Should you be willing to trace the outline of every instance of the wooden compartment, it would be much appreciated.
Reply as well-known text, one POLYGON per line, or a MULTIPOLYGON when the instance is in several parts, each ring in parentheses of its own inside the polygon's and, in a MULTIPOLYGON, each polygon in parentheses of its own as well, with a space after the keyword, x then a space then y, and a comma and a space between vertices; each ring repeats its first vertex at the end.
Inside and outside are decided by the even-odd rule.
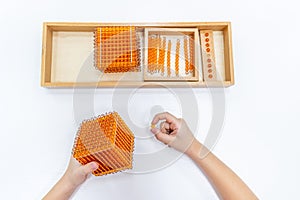
MULTIPOLYGON (((201 73, 201 55, 199 47, 200 47, 198 28, 145 28, 144 45, 144 53, 145 51, 144 60, 144 81, 158 81, 162 82, 169 81, 199 81, 199 73, 201 73), (151 36, 159 37, 160 40, 161 36, 165 41, 167 47, 167 41, 171 42, 170 43, 170 50, 165 47, 157 47, 166 53, 164 54, 169 52, 169 56, 163 56, 163 64, 158 64, 158 68, 163 68, 163 70, 157 72, 149 73, 149 66, 148 56, 151 49, 155 48, 151 43, 150 47, 149 47, 151 36), (186 59, 184 53, 185 53, 184 48, 182 44, 182 40, 186 39, 189 38, 192 44, 193 48, 191 52, 186 52, 191 54, 191 59, 186 59), (185 74, 185 64, 193 66, 193 71, 185 74), (178 56, 178 75, 176 75, 175 64, 176 56, 178 56), (177 40, 181 46, 177 49, 180 50, 177 54, 176 52, 176 46, 177 40), (167 67, 167 57, 169 57, 169 67, 167 67), (171 45, 173 43, 173 48, 171 45), (187 61, 187 63, 184 62, 187 61)), ((160 55, 155 55, 157 63, 158 62, 160 55)), ((161 55, 161 52, 156 53, 161 55)), ((188 40, 187 43, 191 43, 188 40)), ((187 50, 191 48, 187 48, 187 50)))
MULTIPOLYGON (((45 22, 43 30, 42 62, 41 81, 42 87, 141 87, 157 87, 161 85, 168 87, 227 87, 234 84, 233 60, 232 51, 231 27, 230 22, 198 22, 166 23, 76 23, 54 22, 45 22), (137 31, 141 41, 141 45, 145 44, 144 37, 146 29, 168 29, 172 28, 187 29, 198 29, 198 36, 200 30, 212 30, 214 35, 215 53, 217 69, 220 74, 219 79, 209 83, 203 80, 202 72, 201 55, 198 54, 197 62, 201 64, 196 73, 194 80, 177 81, 175 80, 159 80, 159 84, 154 80, 145 79, 144 66, 140 66, 142 70, 137 72, 115 73, 104 73, 98 70, 94 66, 94 32, 97 27, 103 27, 106 26, 133 26, 137 27, 137 31)), ((145 52, 141 52, 142 60, 145 56, 145 52)))

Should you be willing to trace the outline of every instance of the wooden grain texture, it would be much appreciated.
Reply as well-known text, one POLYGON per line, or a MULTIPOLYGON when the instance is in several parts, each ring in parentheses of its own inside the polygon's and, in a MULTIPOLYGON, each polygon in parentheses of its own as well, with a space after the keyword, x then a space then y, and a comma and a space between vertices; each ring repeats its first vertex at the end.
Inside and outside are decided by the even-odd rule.
POLYGON ((55 31, 94 31, 95 27, 108 26, 128 26, 132 25, 133 26, 145 28, 149 27, 149 28, 153 27, 160 28, 194 28, 203 29, 222 30, 227 27, 230 22, 165 22, 135 23, 121 23, 123 22, 117 23, 106 23, 86 22, 45 22, 46 25, 50 27, 55 31))
POLYGON ((234 77, 234 67, 233 60, 232 43, 232 36, 231 25, 229 22, 228 25, 223 31, 224 37, 224 50, 225 68, 225 80, 230 82, 232 86, 235 82, 234 77))
POLYGON ((47 83, 51 83, 51 70, 52 52, 52 32, 51 28, 46 24, 48 23, 44 23, 43 30, 43 35, 42 52, 42 56, 41 75, 41 84, 42 86, 46 86, 47 83))
POLYGON ((78 83, 72 82, 63 82, 65 83, 60 82, 46 83, 43 87, 52 88, 105 88, 115 88, 113 87, 126 88, 136 87, 143 88, 160 88, 164 87, 175 88, 198 88, 213 87, 211 88, 227 87, 232 86, 231 82, 229 81, 219 82, 221 81, 213 82, 209 82, 209 83, 201 81, 197 82, 191 82, 185 81, 179 82, 173 81, 175 82, 169 81, 171 82, 153 82, 127 81, 122 83, 115 81, 107 81, 103 82, 82 82, 78 83))

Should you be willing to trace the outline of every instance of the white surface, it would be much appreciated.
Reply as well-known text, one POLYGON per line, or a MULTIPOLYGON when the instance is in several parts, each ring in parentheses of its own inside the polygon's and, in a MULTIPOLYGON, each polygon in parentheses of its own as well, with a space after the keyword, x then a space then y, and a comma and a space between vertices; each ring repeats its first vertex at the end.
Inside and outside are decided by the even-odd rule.
MULTIPOLYGON (((77 126, 73 114, 73 91, 69 89, 47 89, 39 87, 40 77, 42 21, 129 21, 231 21, 233 30, 234 57, 236 86, 226 89, 226 119, 221 138, 213 151, 238 174, 253 190, 262 199, 299 199, 300 195, 298 191, 300 175, 299 146, 300 137, 299 118, 300 113, 299 74, 300 70, 299 53, 300 16, 297 2, 289 0, 283 2, 269 1, 174 1, 170 4, 162 1, 150 1, 146 2, 136 1, 106 1, 105 4, 99 1, 30 1, 2 1, 0 8, 1 35, 0 40, 1 81, 0 86, 1 134, 0 199, 40 199, 62 175, 68 160, 77 126)), ((135 176, 121 173, 116 175, 89 179, 80 189, 73 199, 217 199, 216 195, 203 175, 188 158, 183 157, 170 167, 155 173, 135 176)), ((202 134, 209 125, 211 114, 211 104, 208 91, 200 88, 197 92, 202 134)), ((95 112, 99 114, 111 108, 112 89, 97 90, 98 100, 95 106, 95 112)), ((148 90, 156 100, 166 103, 157 90, 148 90)), ((147 112, 147 106, 141 102, 134 105, 137 111, 147 112)), ((171 111, 180 113, 176 106, 171 111)))

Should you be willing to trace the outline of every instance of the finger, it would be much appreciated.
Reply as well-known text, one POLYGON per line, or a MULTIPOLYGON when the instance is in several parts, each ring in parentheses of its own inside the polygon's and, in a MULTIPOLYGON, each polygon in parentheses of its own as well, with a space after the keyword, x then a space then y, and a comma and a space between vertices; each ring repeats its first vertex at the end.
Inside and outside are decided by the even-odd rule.
POLYGON ((155 129, 150 130, 155 134, 155 136, 157 139, 165 144, 169 144, 174 140, 174 136, 171 136, 167 134, 161 132, 160 130, 155 128, 155 129))
POLYGON ((98 164, 95 162, 91 162, 87 164, 83 166, 82 165, 82 170, 83 174, 87 175, 93 172, 94 171, 98 168, 98 164))
POLYGON ((173 123, 171 124, 170 124, 169 128, 172 130, 177 130, 178 129, 178 125, 173 123))
POLYGON ((166 122, 165 121, 163 125, 164 127, 164 128, 168 130, 169 128, 170 130, 170 124, 166 122))
POLYGON ((158 130, 155 126, 155 128, 152 128, 151 131, 153 134, 157 134, 158 131, 159 133, 159 128, 158 130))
POLYGON ((152 124, 157 124, 159 120, 166 120, 166 122, 171 123, 175 123, 177 119, 176 117, 171 114, 167 112, 163 112, 163 113, 156 114, 153 119, 152 122, 152 124))
POLYGON ((160 130, 162 133, 166 133, 168 131, 164 128, 164 124, 167 122, 163 122, 161 123, 160 124, 160 130))
POLYGON ((172 130, 172 128, 169 132, 169 135, 171 135, 175 136, 177 134, 178 130, 176 129, 177 130, 172 130))
POLYGON ((160 125, 160 129, 162 133, 169 133, 170 132, 169 128, 170 130, 170 126, 169 123, 168 123, 164 121, 164 123, 163 121, 160 125))

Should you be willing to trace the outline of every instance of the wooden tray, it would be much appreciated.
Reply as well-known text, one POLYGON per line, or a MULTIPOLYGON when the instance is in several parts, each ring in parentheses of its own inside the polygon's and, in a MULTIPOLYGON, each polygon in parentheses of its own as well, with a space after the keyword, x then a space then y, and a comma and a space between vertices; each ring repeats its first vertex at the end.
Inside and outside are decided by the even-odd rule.
POLYGON ((43 29, 42 64, 41 79, 41 86, 46 87, 139 87, 161 87, 161 85, 168 87, 226 87, 234 85, 233 59, 232 50, 231 27, 230 22, 195 22, 151 23, 76 23, 54 22, 45 22, 43 29), (141 44, 144 44, 145 29, 152 28, 172 28, 189 29, 208 30, 212 30, 214 34, 215 53, 217 70, 220 74, 218 80, 207 82, 202 79, 202 67, 198 67, 197 76, 199 76, 198 80, 188 81, 178 81, 160 80, 158 85, 157 81, 145 80, 143 66, 141 72, 111 73, 109 74, 101 72, 94 67, 94 56, 93 52, 94 42, 94 32, 97 27, 103 27, 106 26, 136 26, 141 40, 141 44))

